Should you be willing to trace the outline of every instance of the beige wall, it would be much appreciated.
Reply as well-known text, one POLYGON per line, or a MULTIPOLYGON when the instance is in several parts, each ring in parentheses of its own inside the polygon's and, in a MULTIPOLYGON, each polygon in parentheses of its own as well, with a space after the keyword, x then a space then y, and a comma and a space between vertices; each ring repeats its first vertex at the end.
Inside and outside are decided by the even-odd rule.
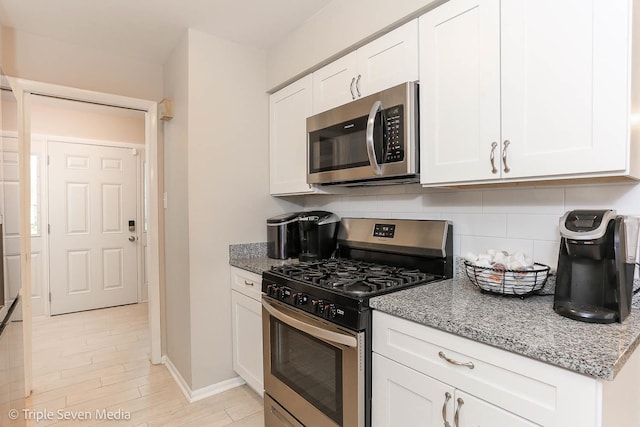
POLYGON ((189 137, 188 145, 189 233, 193 375, 193 388, 198 389, 233 377, 232 364, 230 273, 228 262, 228 244, 266 241, 266 218, 289 209, 298 209, 286 202, 269 196, 268 146, 268 96, 264 93, 266 60, 265 52, 190 30, 189 35, 189 137))
POLYGON ((145 112, 58 99, 40 96, 33 96, 31 104, 31 130, 33 134, 42 134, 52 136, 64 136, 85 139, 133 143, 144 145, 145 141, 145 112))
POLYGON ((165 348, 166 354, 185 380, 191 386, 191 360, 190 307, 189 242, 187 169, 188 79, 188 38, 186 34, 172 52, 164 68, 164 87, 165 95, 174 101, 174 118, 170 121, 164 122, 164 185, 168 202, 164 220, 165 234, 165 260, 164 264, 165 274, 165 348))
POLYGON ((266 241, 265 218, 300 207, 269 196, 268 149, 268 96, 265 92, 266 58, 264 51, 226 41, 197 31, 189 30, 187 54, 183 45, 175 51, 165 68, 165 95, 174 99, 175 115, 173 120, 165 124, 165 182, 168 199, 166 225, 167 313, 167 354, 193 391, 236 377, 232 367, 230 272, 228 261, 228 244, 266 241), (182 346, 172 345, 190 329, 190 342, 184 337, 182 346), (181 367, 175 362, 190 357, 190 365, 181 367), (188 79, 183 75, 188 67, 188 79), (188 312, 189 320, 182 317, 188 312))
POLYGON ((71 87, 158 101, 162 98, 162 66, 160 65, 53 40, 3 26, 1 39, 2 65, 6 74, 14 77, 71 87))
POLYGON ((404 21, 444 2, 444 0, 406 0, 400 1, 334 0, 310 18, 268 51, 267 72, 267 87, 270 91, 307 73, 319 64, 326 63, 356 46, 388 30, 396 24, 404 21))

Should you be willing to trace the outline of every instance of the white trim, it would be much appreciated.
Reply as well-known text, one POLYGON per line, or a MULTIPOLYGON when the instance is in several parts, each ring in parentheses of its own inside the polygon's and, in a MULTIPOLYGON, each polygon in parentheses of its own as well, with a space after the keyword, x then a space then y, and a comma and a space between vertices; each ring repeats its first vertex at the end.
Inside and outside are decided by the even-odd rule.
POLYGON ((215 395, 247 383, 239 376, 193 391, 189 386, 175 366, 166 355, 162 357, 162 362, 167 368, 179 387, 181 391, 189 403, 192 403, 215 395))
MULTIPOLYGON (((45 83, 16 78, 9 78, 12 87, 20 89, 17 97, 20 103, 24 92, 42 95, 54 96, 81 101, 95 102, 107 105, 137 109, 145 112, 145 151, 149 172, 148 184, 149 188, 149 227, 147 235, 149 251, 148 267, 149 279, 149 325, 151 341, 151 362, 155 364, 161 363, 162 336, 161 332, 160 287, 161 270, 159 241, 160 237, 158 190, 160 186, 158 171, 160 170, 158 151, 159 143, 158 138, 157 101, 147 100, 45 83)), ((31 359, 25 358, 27 377, 28 393, 31 387, 31 359)), ((25 335, 25 339, 31 339, 30 332, 31 325, 25 324, 25 328, 30 330, 25 335)), ((26 119, 23 126, 25 133, 30 130, 26 119)), ((30 317, 30 305, 25 311, 25 319, 30 317), (29 310, 28 317, 26 310, 29 310)), ((31 348, 25 349, 30 352, 31 348)))

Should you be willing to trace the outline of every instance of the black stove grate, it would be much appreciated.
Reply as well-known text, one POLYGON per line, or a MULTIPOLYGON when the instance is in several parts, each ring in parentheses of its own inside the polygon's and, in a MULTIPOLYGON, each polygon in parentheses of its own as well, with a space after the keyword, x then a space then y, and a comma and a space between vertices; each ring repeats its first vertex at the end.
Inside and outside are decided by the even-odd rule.
POLYGON ((394 288, 400 288, 434 280, 436 276, 415 269, 384 265, 349 259, 336 258, 324 260, 307 262, 282 266, 272 267, 272 271, 310 285, 331 289, 346 295, 361 296, 373 296, 380 293, 385 293, 394 288))

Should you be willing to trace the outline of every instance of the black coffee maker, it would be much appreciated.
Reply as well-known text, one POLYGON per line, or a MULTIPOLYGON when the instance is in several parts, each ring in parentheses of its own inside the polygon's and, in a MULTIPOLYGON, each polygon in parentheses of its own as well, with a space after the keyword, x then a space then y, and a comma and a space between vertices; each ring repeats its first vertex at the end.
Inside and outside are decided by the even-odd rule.
POLYGON ((605 323, 622 322, 630 313, 633 284, 634 263, 627 263, 627 254, 624 216, 616 216, 616 210, 574 210, 566 213, 560 221, 560 232, 561 238, 554 301, 554 310, 560 315, 577 320, 594 323, 605 323))
POLYGON ((340 221, 339 217, 331 212, 323 211, 312 211, 308 212, 300 212, 298 219, 300 242, 300 246, 299 261, 313 261, 313 260, 330 258, 336 248, 337 240, 337 233, 340 221))

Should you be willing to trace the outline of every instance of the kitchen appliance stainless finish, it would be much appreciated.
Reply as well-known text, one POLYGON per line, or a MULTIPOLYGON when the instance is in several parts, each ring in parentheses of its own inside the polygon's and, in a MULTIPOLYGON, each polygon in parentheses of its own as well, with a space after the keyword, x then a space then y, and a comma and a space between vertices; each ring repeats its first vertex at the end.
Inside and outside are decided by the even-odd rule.
POLYGON ((418 85, 414 82, 408 82, 308 118, 307 123, 308 144, 307 149, 308 161, 307 182, 311 184, 343 184, 358 185, 391 181, 408 182, 419 182, 418 123, 418 85))
POLYGON ((321 426, 369 426, 371 406, 371 312, 369 301, 372 297, 452 277, 452 225, 446 221, 367 219, 342 218, 336 258, 279 266, 263 273, 263 330, 265 405, 265 422, 267 427, 286 425, 282 420, 295 420, 292 425, 321 426))
POLYGON ((267 219, 267 257, 275 259, 286 259, 298 257, 300 250, 300 241, 298 220, 299 216, 299 212, 293 212, 280 215, 267 219))

